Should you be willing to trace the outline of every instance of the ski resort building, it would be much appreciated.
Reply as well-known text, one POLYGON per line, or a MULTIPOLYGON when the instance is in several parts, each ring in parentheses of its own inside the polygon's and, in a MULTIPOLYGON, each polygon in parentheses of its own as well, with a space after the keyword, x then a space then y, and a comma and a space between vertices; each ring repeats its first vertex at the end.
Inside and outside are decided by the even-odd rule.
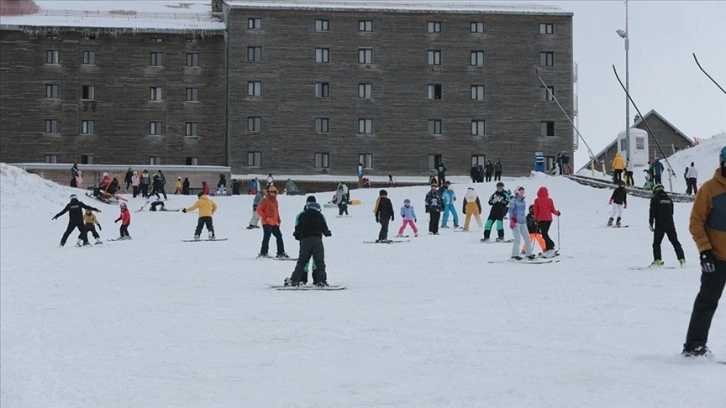
POLYGON ((0 83, 0 162, 231 166, 232 173, 351 174, 360 161, 368 174, 425 175, 442 160, 452 174, 468 174, 470 166, 501 159, 506 175, 523 175, 533 168, 535 152, 542 152, 551 164, 559 151, 573 155, 573 128, 552 98, 551 91, 571 118, 575 115, 572 13, 551 6, 511 3, 447 2, 243 1, 239 0, 61 2, 46 0, 2 0, 0 83), (68 9, 81 3, 83 10, 68 9))

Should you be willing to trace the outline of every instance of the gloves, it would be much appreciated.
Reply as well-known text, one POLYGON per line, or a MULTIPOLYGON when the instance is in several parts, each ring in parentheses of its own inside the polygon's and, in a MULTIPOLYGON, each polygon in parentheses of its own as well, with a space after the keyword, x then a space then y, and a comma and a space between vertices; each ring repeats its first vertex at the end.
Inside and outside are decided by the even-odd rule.
POLYGON ((609 202, 609 204, 613 204, 613 199, 610 199, 609 202))
POLYGON ((559 216, 561 215, 561 212, 559 211, 558 210, 556 215, 559 216))
POLYGON ((417 221, 417 219, 414 219, 414 223, 418 222, 417 221))
POLYGON ((510 218, 510 229, 514 229, 516 225, 516 215, 510 218))
POLYGON ((381 222, 380 221, 379 217, 378 216, 377 214, 375 217, 376 224, 377 223, 381 222))
POLYGON ((57 216, 55 216, 51 219, 54 220, 55 220, 59 217, 57 216))
POLYGON ((183 208, 182 211, 184 213, 186 213, 187 212, 185 208, 183 208))
POLYGON ((120 220, 118 219, 113 222, 116 223, 120 220))
POLYGON ((627 209, 627 203, 624 203, 624 209, 627 209))
POLYGON ((328 231, 323 234, 323 235, 327 237, 331 237, 332 236, 332 232, 328 231))
POLYGON ((102 228, 100 224, 99 225, 98 223, 99 231, 102 231, 102 228))
POLYGON ((652 224, 649 226, 650 231, 653 232, 654 232, 654 228, 652 224))
POLYGON ((712 250, 707 250, 700 253, 700 259, 701 269, 703 273, 713 273, 715 270, 715 262, 712 250))

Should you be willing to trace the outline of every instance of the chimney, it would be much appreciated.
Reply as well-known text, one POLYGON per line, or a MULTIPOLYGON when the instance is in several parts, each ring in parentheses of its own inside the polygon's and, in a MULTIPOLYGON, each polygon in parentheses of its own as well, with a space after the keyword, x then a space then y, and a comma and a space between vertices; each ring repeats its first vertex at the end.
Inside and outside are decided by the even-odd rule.
POLYGON ((637 113, 634 117, 634 123, 639 121, 641 120, 641 116, 638 114, 637 113))

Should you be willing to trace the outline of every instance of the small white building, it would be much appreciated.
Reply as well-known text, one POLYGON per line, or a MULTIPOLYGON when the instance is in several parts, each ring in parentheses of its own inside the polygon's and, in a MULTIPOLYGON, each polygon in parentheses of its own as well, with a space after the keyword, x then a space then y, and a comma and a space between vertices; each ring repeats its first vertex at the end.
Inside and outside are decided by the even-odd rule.
MULTIPOLYGON (((629 146, 629 167, 638 167, 647 165, 649 160, 649 148, 648 135, 647 131, 634 127, 630 129, 629 146)), ((626 148, 626 132, 622 131, 617 136, 618 153, 619 151, 625 161, 628 157, 625 152, 626 148)))

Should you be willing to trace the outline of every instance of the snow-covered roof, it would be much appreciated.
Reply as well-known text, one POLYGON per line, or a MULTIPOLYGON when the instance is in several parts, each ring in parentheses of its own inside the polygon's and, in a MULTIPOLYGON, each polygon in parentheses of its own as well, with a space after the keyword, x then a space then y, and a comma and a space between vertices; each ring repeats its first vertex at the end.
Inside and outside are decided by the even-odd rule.
POLYGON ((40 8, 37 12, 28 11, 13 15, 3 15, 0 19, 0 29, 10 30, 14 29, 41 28, 122 29, 140 32, 151 32, 220 31, 225 30, 225 23, 211 12, 211 0, 141 1, 123 1, 115 0, 93 1, 79 1, 35 0, 35 4, 40 8))
POLYGON ((485 2, 470 0, 461 1, 457 0, 442 1, 438 0, 423 1, 395 0, 371 0, 355 1, 333 0, 224 0, 231 8, 276 9, 350 11, 417 12, 466 13, 524 14, 572 15, 571 12, 564 11, 558 6, 519 2, 485 2))

